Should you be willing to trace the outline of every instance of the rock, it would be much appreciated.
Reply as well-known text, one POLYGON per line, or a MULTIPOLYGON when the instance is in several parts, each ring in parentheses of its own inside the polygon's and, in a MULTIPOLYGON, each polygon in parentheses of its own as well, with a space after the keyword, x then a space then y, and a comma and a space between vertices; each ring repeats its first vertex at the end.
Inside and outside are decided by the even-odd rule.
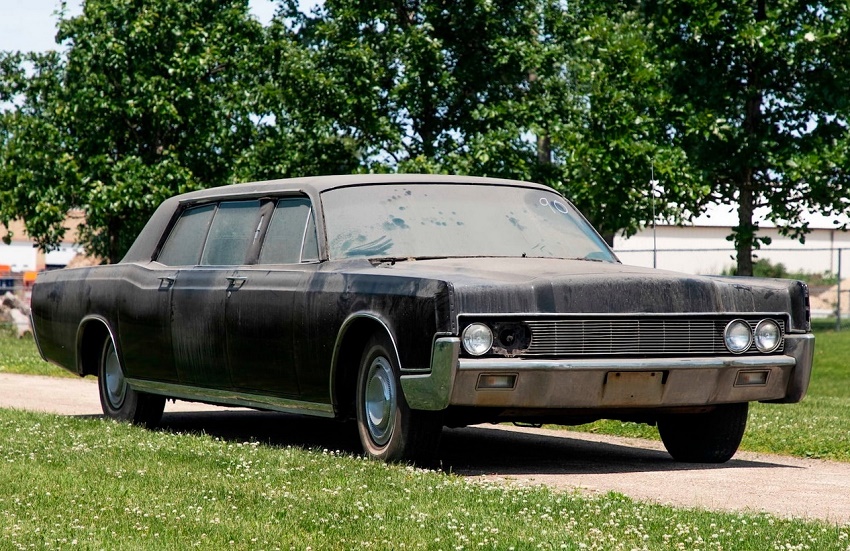
POLYGON ((30 308, 14 294, 10 292, 6 292, 2 300, 2 304, 8 308, 15 310, 18 310, 28 317, 30 314, 30 308))
POLYGON ((29 316, 25 315, 20 310, 14 309, 10 309, 9 312, 12 318, 18 338, 22 338, 27 333, 33 334, 31 329, 29 316))

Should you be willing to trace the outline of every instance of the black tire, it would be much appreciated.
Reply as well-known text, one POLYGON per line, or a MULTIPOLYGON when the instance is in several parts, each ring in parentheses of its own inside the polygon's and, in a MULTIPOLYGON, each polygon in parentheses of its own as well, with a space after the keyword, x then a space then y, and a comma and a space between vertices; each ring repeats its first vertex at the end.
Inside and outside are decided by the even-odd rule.
POLYGON ((155 427, 161 419, 165 403, 165 397, 136 391, 129 387, 124 376, 123 368, 111 337, 105 340, 100 358, 98 374, 98 383, 101 406, 105 416, 109 418, 124 422, 128 422, 148 427, 155 427))
POLYGON ((658 419, 658 428, 660 436, 666 448, 676 461, 694 463, 724 463, 733 457, 739 446, 746 428, 748 412, 748 403, 722 405, 707 413, 671 415, 658 419))
POLYGON ((398 366, 393 346, 386 337, 373 336, 364 348, 357 380, 356 393, 356 415, 358 432, 365 456, 387 462, 398 462, 402 461, 423 462, 432 458, 438 446, 442 430, 442 418, 440 412, 412 410, 408 405, 401 389, 398 366))

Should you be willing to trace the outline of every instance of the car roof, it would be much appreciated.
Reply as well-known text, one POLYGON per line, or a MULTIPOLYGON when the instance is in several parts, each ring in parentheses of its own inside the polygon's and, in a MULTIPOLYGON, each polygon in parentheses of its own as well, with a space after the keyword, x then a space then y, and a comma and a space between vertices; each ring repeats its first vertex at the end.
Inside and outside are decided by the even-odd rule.
POLYGON ((334 189, 357 186, 405 184, 442 184, 508 186, 553 191, 550 187, 534 183, 494 178, 450 175, 402 174, 359 174, 353 175, 319 176, 252 182, 216 187, 173 196, 163 201, 153 214, 121 262, 150 261, 163 232, 169 225, 181 205, 234 198, 264 197, 295 193, 308 195, 315 200, 323 192, 334 189))
POLYGON ((448 184, 518 186, 551 190, 548 186, 528 182, 496 178, 451 175, 411 174, 358 174, 350 175, 316 176, 243 183, 224 186, 186 193, 175 197, 182 201, 193 201, 211 198, 282 193, 300 191, 308 194, 319 193, 338 188, 357 186, 401 184, 448 184))

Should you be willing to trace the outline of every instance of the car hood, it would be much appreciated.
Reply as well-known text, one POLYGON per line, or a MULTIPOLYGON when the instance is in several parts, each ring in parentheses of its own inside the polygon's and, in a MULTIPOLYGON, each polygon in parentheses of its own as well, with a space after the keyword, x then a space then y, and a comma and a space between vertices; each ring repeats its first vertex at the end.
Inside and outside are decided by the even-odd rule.
POLYGON ((378 265, 375 269, 382 272, 446 281, 454 290, 454 309, 458 314, 481 313, 565 313, 610 314, 643 313, 711 313, 788 312, 805 310, 807 292, 804 284, 790 280, 699 276, 611 263, 577 260, 529 258, 456 258, 409 261, 378 265))

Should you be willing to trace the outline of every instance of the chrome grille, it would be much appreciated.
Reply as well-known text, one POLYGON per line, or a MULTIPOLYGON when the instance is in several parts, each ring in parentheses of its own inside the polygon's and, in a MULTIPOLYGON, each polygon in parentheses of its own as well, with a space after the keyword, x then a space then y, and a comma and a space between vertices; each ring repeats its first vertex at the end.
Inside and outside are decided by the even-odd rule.
MULTIPOLYGON (((641 356, 729 354, 723 339, 724 327, 733 319, 686 319, 654 318, 612 319, 565 319, 524 321, 531 328, 532 338, 528 349, 519 353, 523 356, 582 356, 637 355, 641 356)), ((761 318, 748 320, 753 330, 761 318)), ((784 337, 784 322, 777 319, 784 337)), ((754 346, 747 353, 758 353, 754 346)), ((776 352, 781 352, 784 346, 784 342, 776 352)))

